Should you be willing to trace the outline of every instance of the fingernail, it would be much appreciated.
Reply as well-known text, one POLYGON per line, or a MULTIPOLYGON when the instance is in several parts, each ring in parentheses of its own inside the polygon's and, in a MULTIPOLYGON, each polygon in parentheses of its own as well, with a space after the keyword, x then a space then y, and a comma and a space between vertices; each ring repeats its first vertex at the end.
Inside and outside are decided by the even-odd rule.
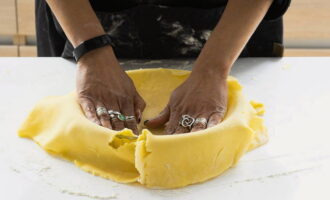
POLYGON ((140 123, 141 121, 141 115, 142 115, 140 110, 137 110, 138 116, 137 122, 140 123))
POLYGON ((218 124, 214 123, 211 123, 209 124, 208 124, 207 128, 210 128, 218 124))
POLYGON ((146 124, 149 120, 145 120, 144 123, 145 126, 146 124))

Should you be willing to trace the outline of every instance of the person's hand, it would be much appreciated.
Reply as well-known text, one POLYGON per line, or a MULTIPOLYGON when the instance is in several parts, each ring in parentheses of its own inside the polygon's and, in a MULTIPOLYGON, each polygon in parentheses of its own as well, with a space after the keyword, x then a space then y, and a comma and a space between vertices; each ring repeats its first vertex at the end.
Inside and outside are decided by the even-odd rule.
POLYGON ((144 121, 144 124, 148 127, 153 128, 157 128, 165 125, 165 133, 168 134, 184 133, 196 131, 208 128, 216 125, 222 120, 225 114, 227 105, 227 87, 226 76, 218 73, 211 73, 204 70, 193 70, 189 78, 182 84, 174 90, 166 107, 159 115, 152 119, 144 121), (188 115, 193 118, 204 118, 207 120, 197 121, 191 128, 183 127, 179 123, 182 118, 182 115, 188 115))
POLYGON ((86 117, 91 121, 99 125, 115 130, 120 130, 125 127, 133 130, 134 134, 138 134, 137 125, 140 121, 142 113, 146 105, 144 101, 138 93, 132 81, 120 66, 110 46, 106 46, 92 51, 81 57, 78 63, 76 86, 78 96, 78 100, 86 117), (110 119, 110 115, 106 112, 101 113, 99 117, 96 110, 103 107, 109 110, 117 111, 126 116, 135 116, 135 119, 122 121, 115 117, 115 118, 110 119))

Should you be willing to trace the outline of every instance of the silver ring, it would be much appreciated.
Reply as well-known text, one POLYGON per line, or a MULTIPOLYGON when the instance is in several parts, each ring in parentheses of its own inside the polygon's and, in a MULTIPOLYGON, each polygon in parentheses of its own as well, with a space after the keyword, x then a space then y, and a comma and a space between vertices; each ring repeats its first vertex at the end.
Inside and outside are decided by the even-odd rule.
POLYGON ((203 124, 203 127, 206 127, 207 125, 207 119, 205 118, 196 118, 194 124, 193 123, 194 126, 198 124, 203 124))
POLYGON ((97 107, 96 112, 98 116, 101 116, 105 114, 108 114, 107 109, 104 107, 97 107))
POLYGON ((117 111, 112 110, 108 110, 108 114, 111 115, 111 114, 120 115, 121 113, 117 111))
POLYGON ((119 114, 115 116, 117 117, 117 118, 122 121, 126 121, 126 116, 122 114, 119 114))
POLYGON ((182 115, 182 117, 179 123, 179 125, 181 125, 183 127, 191 129, 192 125, 194 124, 195 120, 194 118, 188 115, 182 115))
POLYGON ((135 117, 136 116, 126 116, 126 121, 131 120, 136 120, 135 117))
POLYGON ((126 116, 117 111, 109 110, 106 112, 110 115, 111 119, 117 118, 118 119, 121 121, 126 121, 126 116))
POLYGON ((117 118, 116 117, 116 115, 114 114, 109 114, 111 119, 117 118))

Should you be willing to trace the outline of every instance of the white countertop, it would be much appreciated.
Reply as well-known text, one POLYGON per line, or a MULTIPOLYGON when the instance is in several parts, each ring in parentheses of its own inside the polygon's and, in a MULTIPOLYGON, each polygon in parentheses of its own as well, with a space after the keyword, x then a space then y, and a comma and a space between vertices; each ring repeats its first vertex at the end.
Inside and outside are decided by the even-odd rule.
MULTIPOLYGON (((198 184, 175 190, 155 190, 147 189, 137 184, 126 185, 103 179, 84 172, 69 162, 53 157, 45 152, 31 140, 19 138, 16 131, 34 104, 41 98, 48 95, 63 95, 75 89, 75 64, 60 58, 0 58, 0 170, 0 199, 12 200, 25 199, 41 200, 112 199, 138 200, 161 199, 178 199, 182 200, 219 199, 229 200, 233 199, 274 200, 330 199, 330 99, 330 58, 286 58, 280 59, 266 58, 256 58, 240 59, 233 68, 232 75, 236 76, 244 86, 244 92, 251 99, 263 102, 266 107, 265 118, 270 137, 269 143, 243 156, 237 166, 228 170, 222 175, 204 183, 198 184)), ((158 67, 158 61, 153 61, 145 65, 158 67)), ((134 65, 134 61, 127 64, 134 65)), ((184 68, 190 68, 186 64, 184 68)))

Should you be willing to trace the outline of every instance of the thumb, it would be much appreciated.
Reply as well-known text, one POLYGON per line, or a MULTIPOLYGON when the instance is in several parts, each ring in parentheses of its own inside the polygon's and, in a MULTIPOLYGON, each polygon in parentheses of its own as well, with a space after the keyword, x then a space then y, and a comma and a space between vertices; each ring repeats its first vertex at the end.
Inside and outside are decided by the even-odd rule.
POLYGON ((144 125, 145 125, 150 128, 157 128, 164 125, 169 119, 170 113, 169 108, 167 105, 164 110, 157 116, 156 117, 149 120, 144 121, 144 125))

